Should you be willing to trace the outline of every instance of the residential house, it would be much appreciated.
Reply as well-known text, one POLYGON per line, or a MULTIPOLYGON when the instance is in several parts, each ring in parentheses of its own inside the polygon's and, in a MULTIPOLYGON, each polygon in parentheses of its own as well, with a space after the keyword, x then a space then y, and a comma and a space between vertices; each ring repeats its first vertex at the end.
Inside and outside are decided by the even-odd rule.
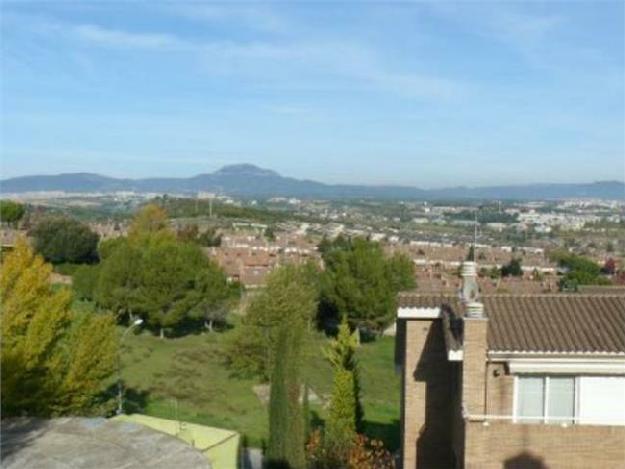
POLYGON ((460 295, 403 294, 399 297, 397 348, 402 374, 402 468, 521 468, 541 469, 574 468, 616 469, 625 467, 625 294, 572 294, 480 295, 476 277, 476 263, 465 262, 462 269, 463 281, 460 295))

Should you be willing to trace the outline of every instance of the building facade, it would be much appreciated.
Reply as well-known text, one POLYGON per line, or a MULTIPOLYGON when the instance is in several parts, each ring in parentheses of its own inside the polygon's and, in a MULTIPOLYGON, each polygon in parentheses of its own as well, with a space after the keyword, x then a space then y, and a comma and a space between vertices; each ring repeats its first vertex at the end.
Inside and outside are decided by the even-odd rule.
POLYGON ((476 264, 468 262, 463 266, 463 282, 461 295, 451 296, 407 294, 400 296, 398 315, 398 357, 402 372, 402 468, 503 468, 507 469, 586 468, 625 468, 625 295, 548 294, 544 295, 495 295, 480 297, 476 281, 476 264))

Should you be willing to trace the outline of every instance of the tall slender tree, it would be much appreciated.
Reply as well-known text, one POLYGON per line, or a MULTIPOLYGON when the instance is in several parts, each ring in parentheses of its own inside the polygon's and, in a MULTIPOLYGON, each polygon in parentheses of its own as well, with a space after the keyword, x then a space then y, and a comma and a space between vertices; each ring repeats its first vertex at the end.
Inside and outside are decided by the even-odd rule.
MULTIPOLYGON (((276 360, 271 377, 271 384, 269 406, 269 438, 267 452, 267 457, 270 467, 288 467, 286 459, 286 441, 288 437, 289 406, 287 400, 286 373, 286 365, 287 357, 283 360, 276 360)), ((286 330, 279 334, 275 352, 281 356, 286 357, 288 353, 288 348, 286 330)))
POLYGON ((355 354, 357 343, 355 335, 351 333, 345 315, 340 325, 337 336, 325 351, 325 355, 333 367, 334 371, 333 389, 330 403, 329 414, 326 426, 325 442, 329 453, 339 460, 343 458, 353 443, 362 417, 362 410, 359 400, 359 387, 355 354))
POLYGON ((305 429, 300 401, 301 381, 299 376, 301 349, 301 341, 304 330, 302 321, 290 326, 284 325, 280 327, 276 349, 276 357, 271 380, 271 388, 269 414, 269 424, 270 434, 267 455, 268 466, 273 469, 302 469, 306 466, 305 447, 305 429))

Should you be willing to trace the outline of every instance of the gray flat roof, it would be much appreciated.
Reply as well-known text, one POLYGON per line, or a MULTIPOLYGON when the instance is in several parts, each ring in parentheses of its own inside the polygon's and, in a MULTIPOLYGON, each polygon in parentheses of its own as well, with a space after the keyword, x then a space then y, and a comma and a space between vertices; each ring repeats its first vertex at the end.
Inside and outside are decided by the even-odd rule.
POLYGON ((28 468, 47 469, 80 469, 84 468, 125 469, 153 468, 158 469, 210 469, 211 465, 204 455, 189 445, 171 436, 135 423, 108 420, 103 418, 88 418, 73 417, 47 420, 28 418, 3 419, 0 424, 1 448, 1 466, 5 469, 24 469, 28 468))

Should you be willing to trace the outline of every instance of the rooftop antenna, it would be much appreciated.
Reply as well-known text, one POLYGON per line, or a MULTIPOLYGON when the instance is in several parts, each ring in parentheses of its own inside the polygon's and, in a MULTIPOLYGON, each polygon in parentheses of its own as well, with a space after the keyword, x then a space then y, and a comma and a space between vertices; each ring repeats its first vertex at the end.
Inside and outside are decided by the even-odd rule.
POLYGON ((473 244, 472 261, 476 262, 476 254, 477 234, 477 212, 479 208, 475 210, 474 215, 474 237, 473 244))

